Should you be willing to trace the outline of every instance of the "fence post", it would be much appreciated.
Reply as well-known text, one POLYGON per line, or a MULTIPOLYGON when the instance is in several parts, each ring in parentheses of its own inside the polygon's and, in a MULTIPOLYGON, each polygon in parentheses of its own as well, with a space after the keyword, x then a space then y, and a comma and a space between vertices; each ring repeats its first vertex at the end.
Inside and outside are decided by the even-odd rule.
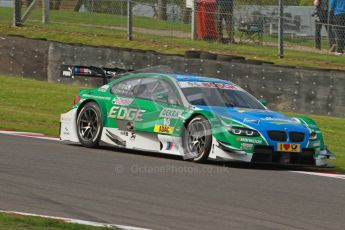
POLYGON ((22 0, 14 0, 13 3, 14 3, 13 8, 14 6, 13 15, 13 25, 14 27, 19 26, 23 25, 22 24, 21 19, 21 10, 22 0))
POLYGON ((192 8, 191 17, 192 15, 191 22, 191 39, 194 40, 196 39, 196 0, 191 0, 192 2, 192 8))
POLYGON ((47 24, 49 21, 49 15, 50 1, 48 0, 42 0, 42 22, 43 24, 47 24))
POLYGON ((284 0, 279 0, 279 10, 278 27, 278 57, 282 59, 283 57, 284 59, 284 0))
POLYGON ((127 0, 127 34, 128 32, 127 37, 130 42, 132 39, 132 5, 131 0, 127 0))

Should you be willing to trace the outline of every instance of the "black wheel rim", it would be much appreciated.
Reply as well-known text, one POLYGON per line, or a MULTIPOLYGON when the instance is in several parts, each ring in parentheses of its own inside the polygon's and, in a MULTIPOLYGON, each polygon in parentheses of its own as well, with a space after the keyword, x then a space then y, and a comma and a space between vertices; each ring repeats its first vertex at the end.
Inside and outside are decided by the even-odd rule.
POLYGON ((82 139, 86 141, 90 141, 94 139, 97 136, 99 129, 98 123, 99 119, 97 113, 94 108, 86 108, 85 111, 84 109, 80 115, 80 117, 78 127, 79 134, 82 139))
POLYGON ((206 129, 205 124, 204 124, 201 122, 194 122, 188 127, 187 138, 187 143, 188 151, 191 153, 196 155, 196 157, 200 156, 205 150, 206 146, 206 129))

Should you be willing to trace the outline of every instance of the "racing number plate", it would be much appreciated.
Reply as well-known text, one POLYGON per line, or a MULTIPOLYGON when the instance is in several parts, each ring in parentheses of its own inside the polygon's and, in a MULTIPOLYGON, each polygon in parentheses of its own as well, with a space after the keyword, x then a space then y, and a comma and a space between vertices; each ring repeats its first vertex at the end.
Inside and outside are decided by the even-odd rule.
POLYGON ((300 150, 300 144, 294 144, 282 143, 278 143, 277 150, 281 152, 300 152, 301 148, 300 150))

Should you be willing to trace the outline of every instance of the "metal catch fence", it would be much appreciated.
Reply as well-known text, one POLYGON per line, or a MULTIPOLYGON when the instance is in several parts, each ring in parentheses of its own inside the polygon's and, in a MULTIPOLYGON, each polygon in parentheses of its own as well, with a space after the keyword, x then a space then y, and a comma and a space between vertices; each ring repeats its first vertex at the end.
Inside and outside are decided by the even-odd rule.
POLYGON ((300 51, 313 52, 324 54, 340 54, 344 52, 345 40, 345 12, 341 12, 345 4, 344 0, 222 0, 0 0, 0 24, 29 25, 39 27, 43 26, 53 30, 84 33, 88 35, 115 36, 122 38, 134 39, 138 38, 152 40, 163 38, 178 42, 182 39, 203 40, 207 42, 227 44, 241 44, 278 47, 278 54, 283 57, 285 49, 300 51))

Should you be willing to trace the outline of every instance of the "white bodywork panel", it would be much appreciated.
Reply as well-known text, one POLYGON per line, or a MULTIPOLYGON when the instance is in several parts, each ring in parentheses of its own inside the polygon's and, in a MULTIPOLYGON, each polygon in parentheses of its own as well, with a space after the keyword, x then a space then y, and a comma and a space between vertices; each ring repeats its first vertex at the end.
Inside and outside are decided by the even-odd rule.
POLYGON ((101 141, 109 145, 130 149, 157 152, 170 155, 178 155, 183 156, 184 154, 181 138, 173 136, 154 133, 125 131, 114 128, 104 127, 102 132, 101 141))
POLYGON ((217 140, 213 137, 212 143, 212 147, 209 156, 210 159, 219 160, 224 160, 241 161, 250 162, 252 158, 252 154, 240 153, 231 153, 227 151, 224 151, 220 146, 217 140))
POLYGON ((76 130, 77 130, 76 125, 77 113, 77 109, 73 109, 68 112, 60 115, 60 139, 63 141, 68 141, 72 142, 79 143, 79 141, 76 130))
POLYGON ((127 131, 123 131, 116 128, 114 128, 104 127, 102 132, 101 141, 107 144, 130 149, 135 149, 144 150, 155 151, 155 152, 160 150, 160 145, 158 139, 159 138, 155 138, 149 133, 139 133, 127 131))

